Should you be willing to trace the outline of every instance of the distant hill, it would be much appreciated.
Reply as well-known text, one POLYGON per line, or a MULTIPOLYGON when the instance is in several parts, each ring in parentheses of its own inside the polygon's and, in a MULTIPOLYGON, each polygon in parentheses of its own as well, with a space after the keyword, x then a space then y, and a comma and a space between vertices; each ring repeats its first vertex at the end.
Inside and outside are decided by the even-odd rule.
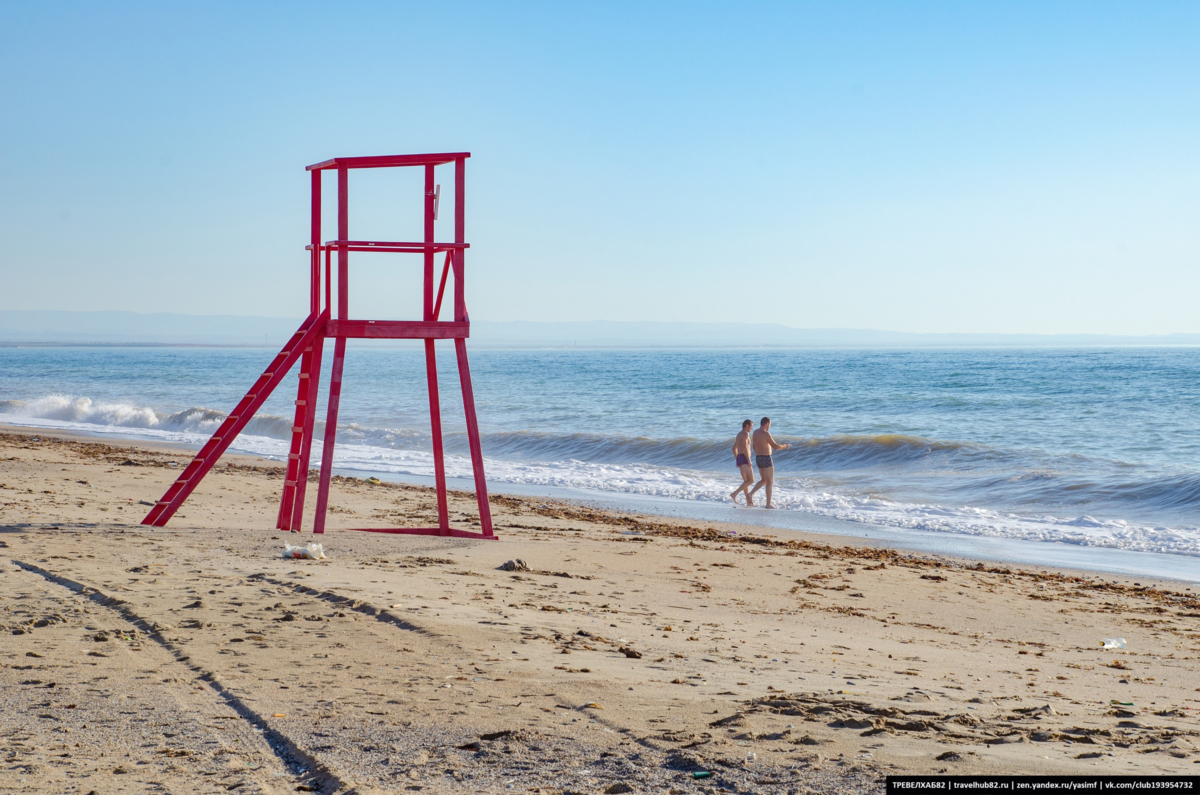
MULTIPOLYGON (((1200 345, 1200 334, 1177 334, 1156 336, 987 334, 925 334, 853 329, 798 329, 776 324, 585 321, 564 322, 496 321, 477 320, 472 323, 472 345, 483 347, 890 347, 1072 347, 1200 345)), ((0 345, 38 345, 71 344, 279 346, 297 329, 301 318, 290 318, 111 311, 0 310, 0 345)))
POLYGON ((192 315, 169 313, 143 313, 115 311, 0 310, 0 344, 149 344, 182 345, 281 345, 294 333, 299 324, 300 319, 221 315, 192 315))

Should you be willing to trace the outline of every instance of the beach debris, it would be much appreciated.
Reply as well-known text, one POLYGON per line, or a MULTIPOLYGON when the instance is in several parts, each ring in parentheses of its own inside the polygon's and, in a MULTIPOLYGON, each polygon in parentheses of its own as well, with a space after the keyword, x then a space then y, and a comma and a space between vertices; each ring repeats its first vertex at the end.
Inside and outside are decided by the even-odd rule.
POLYGON ((1130 707, 1135 706, 1135 702, 1123 702, 1113 699, 1115 700, 1110 700, 1110 704, 1114 705, 1123 706, 1128 706, 1130 707))
POLYGON ((503 571, 529 571, 528 565, 523 559, 508 560, 497 568, 503 571))
POLYGON ((694 779, 703 779, 711 777, 712 773, 709 771, 695 771, 691 774, 694 779))
POLYGON ((623 646, 618 649, 625 657, 633 659, 639 659, 643 656, 641 652, 626 646, 623 646))
POLYGON ((1126 643, 1125 638, 1106 638, 1101 641, 1100 648, 1105 649, 1121 649, 1125 647, 1126 643))
POLYGON ((582 708, 586 709, 590 708, 591 709, 598 709, 603 710, 604 708, 599 703, 595 702, 589 702, 584 704, 582 708))
POLYGON ((365 479, 365 482, 369 483, 373 485, 382 485, 383 481, 376 477, 370 477, 365 479))
POLYGON ((485 741, 493 741, 513 734, 513 730, 503 730, 495 732, 480 735, 478 739, 485 741))
POLYGON ((935 761, 957 762, 968 761, 967 757, 978 757, 974 752, 965 752, 947 751, 935 757, 935 761))
POLYGON ((750 752, 746 754, 746 761, 751 762, 756 760, 757 756, 756 752, 750 752))
POLYGON ((285 559, 302 559, 321 560, 327 557, 324 553, 322 544, 314 543, 310 543, 303 546, 298 546, 289 544, 285 544, 282 556, 285 559))

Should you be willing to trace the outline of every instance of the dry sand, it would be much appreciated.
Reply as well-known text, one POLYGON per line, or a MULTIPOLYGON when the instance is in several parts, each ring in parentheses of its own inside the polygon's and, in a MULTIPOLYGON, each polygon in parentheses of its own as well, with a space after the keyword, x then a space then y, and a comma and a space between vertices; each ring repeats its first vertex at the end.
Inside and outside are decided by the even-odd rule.
MULTIPOLYGON (((166 530, 136 524, 191 456, 187 451, 10 430, 0 435, 0 787, 7 792, 708 792, 880 792, 887 773, 1200 773, 1200 599, 1183 584, 1021 568, 909 554, 826 536, 661 520, 533 499, 496 496, 493 503, 500 540, 488 542, 331 531, 322 538, 328 561, 283 561, 282 544, 314 537, 273 531, 281 472, 275 463, 231 456, 216 467, 166 530), (1125 650, 1100 650, 1104 637, 1125 637, 1125 650), (528 572, 497 569, 513 558, 527 562, 528 572)), ((338 477, 333 485, 331 522, 342 526, 428 524, 435 505, 429 489, 338 477)), ((455 493, 450 516, 461 525, 474 521, 473 497, 455 493)))

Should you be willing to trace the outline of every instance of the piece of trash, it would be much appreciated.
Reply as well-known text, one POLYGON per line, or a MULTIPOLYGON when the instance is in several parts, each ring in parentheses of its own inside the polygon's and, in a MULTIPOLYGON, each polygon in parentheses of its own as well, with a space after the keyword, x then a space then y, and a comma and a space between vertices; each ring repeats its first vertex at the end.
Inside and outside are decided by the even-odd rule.
POLYGON ((700 779, 712 777, 712 773, 708 771, 694 771, 691 776, 695 779, 700 779))
POLYGON ((375 485, 382 485, 383 481, 378 478, 374 477, 366 478, 365 482, 375 485))
POLYGON ((323 551, 323 545, 316 543, 310 543, 304 546, 296 546, 289 544, 285 544, 282 557, 286 559, 310 559, 314 560, 327 559, 323 551))
POLYGON ((584 703, 583 708, 601 709, 601 710, 605 709, 599 703, 595 702, 589 702, 585 704, 584 703))
POLYGON ((486 741, 493 741, 510 735, 514 732, 511 730, 503 730, 495 732, 481 735, 478 739, 486 741))
POLYGON ((1122 706, 1135 706, 1134 702, 1122 702, 1115 700, 1110 700, 1110 704, 1122 706))
POLYGON ((390 605, 390 609, 398 609, 403 607, 403 603, 398 603, 390 605))
POLYGON ((746 756, 746 761, 755 761, 757 757, 756 752, 749 752, 746 756))
POLYGON ((272 715, 274 716, 272 717, 278 718, 282 718, 286 717, 286 713, 276 713, 272 715))
POLYGON ((517 559, 507 561, 497 568, 503 571, 528 571, 529 569, 527 563, 521 559, 517 559))
POLYGON ((1104 638, 1101 643, 1101 649, 1120 649, 1125 647, 1126 643, 1125 638, 1104 638))
POLYGON ((626 531, 621 531, 620 534, 624 535, 635 536, 639 536, 644 534, 640 531, 632 530, 628 530, 626 531))

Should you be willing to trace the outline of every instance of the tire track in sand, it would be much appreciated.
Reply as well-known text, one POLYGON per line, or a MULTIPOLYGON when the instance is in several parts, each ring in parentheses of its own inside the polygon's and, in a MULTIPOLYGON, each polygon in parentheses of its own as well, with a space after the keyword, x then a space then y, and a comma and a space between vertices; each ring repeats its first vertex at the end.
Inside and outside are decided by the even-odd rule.
MULTIPOLYGON (((138 614, 127 601, 106 594, 98 588, 55 573, 31 563, 11 559, 11 563, 18 568, 68 590, 116 614, 170 654, 176 664, 186 668, 240 718, 241 738, 251 747, 257 746, 279 761, 291 780, 287 790, 322 792, 336 792, 346 789, 346 783, 253 708, 223 685, 217 675, 192 661, 190 655, 163 636, 156 623, 138 614)), ((272 789, 264 782, 258 781, 265 792, 272 789)))

